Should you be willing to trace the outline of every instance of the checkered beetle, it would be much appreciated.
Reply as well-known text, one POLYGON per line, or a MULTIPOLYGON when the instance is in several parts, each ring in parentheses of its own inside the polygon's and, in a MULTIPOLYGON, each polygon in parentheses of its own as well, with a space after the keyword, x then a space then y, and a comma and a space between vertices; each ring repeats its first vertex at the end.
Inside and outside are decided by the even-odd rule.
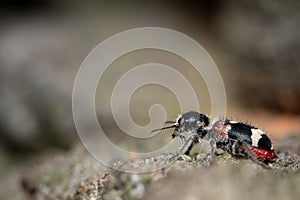
POLYGON ((216 148, 219 148, 224 150, 235 156, 240 156, 250 158, 255 162, 264 165, 269 162, 274 160, 277 157, 273 148, 272 143, 268 136, 261 130, 256 127, 245 123, 227 120, 228 119, 220 119, 210 123, 210 119, 206 115, 192 111, 180 115, 176 121, 168 121, 165 123, 173 123, 172 125, 151 131, 153 132, 171 128, 175 128, 171 138, 177 137, 181 137, 182 144, 177 155, 188 154, 194 144, 202 141, 203 140, 209 140, 211 147, 210 157, 213 160, 216 148))

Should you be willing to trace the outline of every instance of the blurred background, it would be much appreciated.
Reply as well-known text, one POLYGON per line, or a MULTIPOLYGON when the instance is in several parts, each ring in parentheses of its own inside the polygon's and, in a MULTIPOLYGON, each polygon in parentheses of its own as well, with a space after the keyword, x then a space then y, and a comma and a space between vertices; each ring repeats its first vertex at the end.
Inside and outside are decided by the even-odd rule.
MULTIPOLYGON (((93 0, 86 2, 75 0, 2 0, 0 4, 0 143, 0 175, 12 185, 23 165, 45 156, 52 156, 51 152, 64 152, 69 151, 80 142, 75 129, 72 114, 72 90, 74 79, 81 63, 87 55, 98 43, 115 34, 133 28, 150 26, 170 28, 188 35, 200 43, 207 51, 218 66, 225 83, 227 98, 227 115, 231 118, 249 122, 264 129, 275 141, 287 135, 298 134, 300 129, 300 87, 299 83, 300 73, 300 23, 300 2, 295 0, 280 1, 238 0, 186 1, 137 1, 99 1, 93 0)), ((126 148, 136 144, 128 138, 124 137, 113 121, 110 109, 110 97, 115 83, 122 74, 138 64, 157 62, 174 67, 189 79, 195 90, 202 92, 198 94, 201 112, 210 113, 210 101, 205 83, 185 61, 169 53, 156 50, 144 50, 131 53, 116 60, 106 74, 107 80, 101 80, 97 89, 96 100, 97 115, 103 120, 101 125, 111 133, 110 138, 126 148)), ((149 85, 137 90, 130 103, 130 110, 134 120, 141 125, 149 123, 148 110, 152 104, 159 103, 166 107, 169 119, 174 119, 180 111, 179 105, 174 95, 165 88, 154 85, 149 85)), ((171 134, 166 134, 163 141, 168 142, 171 134)), ((146 144, 151 147, 153 140, 146 144)))

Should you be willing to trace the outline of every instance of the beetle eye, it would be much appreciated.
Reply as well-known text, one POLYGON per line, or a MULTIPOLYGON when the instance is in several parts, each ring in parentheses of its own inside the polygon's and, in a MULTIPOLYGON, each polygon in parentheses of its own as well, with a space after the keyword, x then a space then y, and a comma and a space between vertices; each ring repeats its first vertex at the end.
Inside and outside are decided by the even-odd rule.
POLYGON ((206 116, 202 114, 201 113, 200 118, 201 126, 208 126, 210 122, 209 118, 206 116))

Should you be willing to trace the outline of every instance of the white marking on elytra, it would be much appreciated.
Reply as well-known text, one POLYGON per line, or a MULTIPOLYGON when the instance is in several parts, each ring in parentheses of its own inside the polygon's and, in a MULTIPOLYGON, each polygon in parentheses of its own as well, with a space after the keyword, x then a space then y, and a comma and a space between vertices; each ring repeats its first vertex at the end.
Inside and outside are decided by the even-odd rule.
POLYGON ((231 129, 232 128, 231 125, 228 124, 225 129, 225 132, 228 133, 231 129))
POLYGON ((240 123, 237 121, 229 121, 230 123, 235 124, 240 123))
POLYGON ((252 146, 258 147, 258 144, 259 140, 263 137, 261 136, 265 134, 262 130, 258 129, 251 129, 252 134, 251 136, 252 142, 252 146))

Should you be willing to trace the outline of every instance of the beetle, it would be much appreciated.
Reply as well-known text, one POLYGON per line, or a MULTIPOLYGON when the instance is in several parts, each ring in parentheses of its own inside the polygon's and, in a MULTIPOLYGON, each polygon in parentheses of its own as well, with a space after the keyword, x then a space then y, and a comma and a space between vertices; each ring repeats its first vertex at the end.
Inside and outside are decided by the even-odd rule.
POLYGON ((255 161, 262 161, 266 163, 272 161, 277 158, 276 154, 271 141, 265 132, 258 128, 254 126, 241 122, 227 120, 219 120, 212 124, 212 127, 208 131, 207 135, 212 144, 213 145, 226 151, 233 155, 246 157, 250 158, 255 161))
POLYGON ((171 138, 179 137, 182 144, 177 153, 177 155, 188 154, 192 148, 194 144, 207 140, 210 142, 211 148, 210 156, 213 161, 216 147, 222 149, 235 156, 240 156, 249 158, 257 163, 262 164, 274 161, 277 157, 271 141, 267 134, 260 129, 256 127, 246 123, 228 120, 229 119, 220 119, 212 121, 205 115, 194 111, 190 111, 179 116, 176 121, 168 121, 165 123, 173 123, 173 125, 153 130, 152 132, 171 128, 175 128, 171 138))

